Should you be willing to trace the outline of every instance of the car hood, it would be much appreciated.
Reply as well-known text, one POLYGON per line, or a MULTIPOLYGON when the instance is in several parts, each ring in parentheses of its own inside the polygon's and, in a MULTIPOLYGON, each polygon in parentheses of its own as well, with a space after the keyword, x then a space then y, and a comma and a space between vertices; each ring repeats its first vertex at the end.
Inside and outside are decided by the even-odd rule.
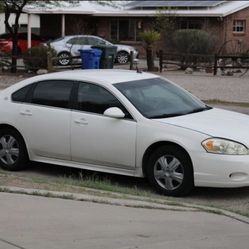
POLYGON ((172 118, 158 119, 155 120, 159 122, 177 126, 188 129, 193 130, 197 132, 203 133, 213 137, 217 137, 224 138, 240 142, 244 144, 249 148, 249 115, 241 114, 236 112, 228 111, 216 108, 213 109, 197 113, 190 114, 172 118))

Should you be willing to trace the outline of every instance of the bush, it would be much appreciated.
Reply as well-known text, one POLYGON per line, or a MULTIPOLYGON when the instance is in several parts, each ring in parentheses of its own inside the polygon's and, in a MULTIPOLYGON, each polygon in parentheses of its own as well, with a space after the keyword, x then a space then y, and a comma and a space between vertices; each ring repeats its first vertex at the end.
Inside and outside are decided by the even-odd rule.
POLYGON ((39 46, 33 47, 27 50, 23 57, 25 66, 27 69, 34 70, 41 69, 46 69, 48 66, 48 61, 47 57, 49 52, 51 55, 51 57, 55 57, 56 55, 56 51, 48 46, 41 45, 39 46))
POLYGON ((151 45, 155 42, 159 40, 160 40, 160 33, 156 31, 150 30, 146 31, 145 31, 139 34, 139 37, 143 40, 141 41, 145 42, 146 46, 150 46, 151 45))
POLYGON ((178 53, 193 54, 209 54, 213 52, 214 46, 214 40, 212 36, 211 36, 206 32, 202 30, 179 30, 175 32, 173 40, 175 48, 178 53))

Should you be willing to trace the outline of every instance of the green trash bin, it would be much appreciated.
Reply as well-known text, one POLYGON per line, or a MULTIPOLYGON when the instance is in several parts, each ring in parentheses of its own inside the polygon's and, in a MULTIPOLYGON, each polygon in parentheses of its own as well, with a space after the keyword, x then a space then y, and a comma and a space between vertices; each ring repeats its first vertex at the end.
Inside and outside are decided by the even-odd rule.
POLYGON ((96 46, 92 46, 92 48, 94 48, 102 50, 102 53, 100 61, 100 68, 103 69, 113 69, 115 58, 116 58, 117 48, 116 46, 98 45, 96 46))

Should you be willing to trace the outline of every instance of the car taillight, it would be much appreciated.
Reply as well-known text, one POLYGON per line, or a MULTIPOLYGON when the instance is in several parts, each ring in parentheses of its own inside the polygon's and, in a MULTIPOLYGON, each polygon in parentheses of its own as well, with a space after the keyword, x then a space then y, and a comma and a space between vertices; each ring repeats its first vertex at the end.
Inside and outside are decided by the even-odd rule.
POLYGON ((0 44, 3 45, 9 44, 8 43, 8 41, 4 40, 0 40, 0 44))

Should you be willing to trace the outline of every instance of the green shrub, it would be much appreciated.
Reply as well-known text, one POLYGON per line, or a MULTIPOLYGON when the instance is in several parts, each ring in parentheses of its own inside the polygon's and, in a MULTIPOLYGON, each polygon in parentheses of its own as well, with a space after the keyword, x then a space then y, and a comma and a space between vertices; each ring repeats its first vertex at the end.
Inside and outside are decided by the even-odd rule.
POLYGON ((46 69, 48 66, 48 53, 50 53, 51 57, 55 57, 56 55, 56 51, 48 46, 41 45, 39 46, 33 47, 27 50, 27 51, 23 56, 24 63, 26 68, 32 70, 41 69, 46 69))
POLYGON ((139 34, 139 36, 142 40, 143 41, 145 42, 146 46, 150 46, 151 45, 155 42, 159 40, 160 40, 160 33, 156 31, 152 30, 149 30, 145 31, 139 34))
POLYGON ((214 40, 212 36, 211 36, 206 32, 202 30, 198 30, 192 29, 194 30, 179 30, 175 32, 173 39, 174 44, 175 48, 178 53, 193 54, 209 54, 213 52, 214 46, 214 40))

